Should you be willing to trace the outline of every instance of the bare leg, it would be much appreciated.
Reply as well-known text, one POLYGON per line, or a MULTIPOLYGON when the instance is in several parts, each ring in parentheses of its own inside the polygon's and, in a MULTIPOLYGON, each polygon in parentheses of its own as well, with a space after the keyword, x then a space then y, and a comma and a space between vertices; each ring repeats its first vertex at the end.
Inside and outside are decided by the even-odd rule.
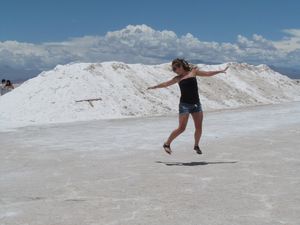
POLYGON ((170 145, 173 140, 179 135, 184 132, 185 129, 188 121, 189 116, 188 112, 187 114, 183 114, 179 115, 179 124, 178 128, 173 131, 172 132, 169 137, 167 141, 166 143, 165 141, 165 144, 170 145))
POLYGON ((192 117, 194 122, 195 128, 195 132, 194 137, 195 141, 194 146, 198 146, 199 144, 200 139, 202 134, 202 128, 203 116, 203 112, 195 112, 197 113, 192 113, 192 117))

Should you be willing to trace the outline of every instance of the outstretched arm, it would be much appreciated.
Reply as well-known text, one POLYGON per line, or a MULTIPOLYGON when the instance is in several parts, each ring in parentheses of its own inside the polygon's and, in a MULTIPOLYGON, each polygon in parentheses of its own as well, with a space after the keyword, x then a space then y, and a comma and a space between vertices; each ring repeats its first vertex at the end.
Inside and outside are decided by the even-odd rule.
POLYGON ((229 67, 227 66, 224 70, 214 71, 202 71, 197 68, 194 68, 192 71, 194 75, 199 76, 211 76, 221 73, 226 73, 226 71, 229 67))
POLYGON ((148 87, 147 90, 152 89, 160 88, 164 88, 174 84, 178 82, 178 78, 176 77, 175 77, 170 80, 159 84, 151 87, 148 87))

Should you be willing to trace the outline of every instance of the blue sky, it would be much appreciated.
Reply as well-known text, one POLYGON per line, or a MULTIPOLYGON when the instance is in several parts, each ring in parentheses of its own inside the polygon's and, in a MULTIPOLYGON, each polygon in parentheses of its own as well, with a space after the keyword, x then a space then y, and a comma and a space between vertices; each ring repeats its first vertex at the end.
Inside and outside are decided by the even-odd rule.
POLYGON ((72 37, 77 37, 87 35, 103 35, 108 31, 118 30, 123 28, 130 24, 145 24, 155 29, 162 30, 171 30, 175 32, 179 35, 190 33, 201 40, 223 42, 234 42, 238 33, 247 36, 254 34, 259 34, 268 39, 277 40, 284 36, 281 30, 286 29, 300 28, 300 1, 292 0, 254 0, 250 1, 232 0, 220 1, 215 0, 195 1, 190 0, 180 1, 147 1, 129 0, 125 1, 117 0, 102 1, 90 0, 82 1, 50 0, 52 1, 35 0, 17 1, 15 0, 1 1, 0 18, 0 41, 13 40, 37 43, 49 41, 62 41, 72 37))
POLYGON ((50 69, 59 64, 75 62, 123 61, 127 63, 143 63, 148 64, 168 62, 177 57, 201 60, 207 62, 226 62, 231 61, 246 62, 252 64, 264 64, 294 68, 300 68, 300 1, 292 0, 254 0, 250 1, 226 0, 195 1, 191 0, 181 1, 139 1, 135 0, 127 1, 114 0, 106 1, 87 0, 81 1, 52 0, 47 1, 29 0, 23 1, 9 0, 2 0, 0 11, 0 74, 3 67, 11 67, 20 70, 39 70, 50 69))

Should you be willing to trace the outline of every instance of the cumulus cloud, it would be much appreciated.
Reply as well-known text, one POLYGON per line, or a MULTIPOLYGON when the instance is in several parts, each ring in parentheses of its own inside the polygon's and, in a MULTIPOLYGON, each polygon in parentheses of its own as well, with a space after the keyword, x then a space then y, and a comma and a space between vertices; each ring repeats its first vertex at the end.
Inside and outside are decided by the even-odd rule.
POLYGON ((240 61, 257 64, 263 63, 281 66, 295 66, 299 65, 300 55, 300 29, 288 29, 283 31, 286 35, 282 40, 278 41, 267 40, 262 35, 254 34, 250 39, 239 34, 235 43, 228 43, 206 42, 200 40, 189 33, 180 37, 176 35, 173 31, 157 31, 146 25, 128 25, 126 28, 108 33, 104 36, 87 36, 71 39, 61 42, 49 42, 40 44, 24 43, 13 41, 0 42, 0 65, 7 65, 18 68, 25 68, 46 69, 51 68, 58 64, 63 64, 76 61, 87 62, 96 62, 117 60, 129 63, 144 63, 148 64, 168 62, 176 57, 183 57, 187 59, 195 59, 210 62, 240 61))
POLYGON ((286 34, 288 34, 282 40, 273 42, 276 47, 282 51, 286 52, 287 53, 291 53, 296 50, 296 51, 300 49, 300 29, 286 29, 282 31, 286 34))

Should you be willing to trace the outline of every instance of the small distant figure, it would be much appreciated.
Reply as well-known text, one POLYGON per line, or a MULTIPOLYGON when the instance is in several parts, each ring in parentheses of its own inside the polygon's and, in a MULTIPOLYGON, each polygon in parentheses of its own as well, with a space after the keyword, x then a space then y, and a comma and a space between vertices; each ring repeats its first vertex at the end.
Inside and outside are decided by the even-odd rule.
POLYGON ((8 80, 2 79, 1 86, 1 95, 3 95, 9 92, 14 89, 14 86, 10 80, 8 80))
POLYGON ((5 94, 5 90, 6 80, 4 79, 2 79, 1 84, 0 90, 1 92, 1 96, 5 94))
POLYGON ((11 81, 9 80, 7 80, 5 86, 7 92, 8 92, 14 89, 14 87, 11 81))

